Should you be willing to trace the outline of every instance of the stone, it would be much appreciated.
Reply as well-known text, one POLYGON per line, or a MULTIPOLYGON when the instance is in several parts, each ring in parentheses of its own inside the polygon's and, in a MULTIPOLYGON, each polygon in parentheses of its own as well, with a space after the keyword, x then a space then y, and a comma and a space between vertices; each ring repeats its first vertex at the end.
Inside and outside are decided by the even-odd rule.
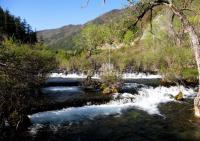
POLYGON ((176 99, 174 100, 183 101, 184 100, 183 95, 184 94, 180 91, 174 98, 176 99))
POLYGON ((110 94, 111 92, 111 91, 110 87, 107 87, 103 89, 103 94, 110 94))
POLYGON ((116 88, 112 86, 113 87, 105 87, 103 90, 103 94, 111 94, 118 93, 117 89, 116 88))

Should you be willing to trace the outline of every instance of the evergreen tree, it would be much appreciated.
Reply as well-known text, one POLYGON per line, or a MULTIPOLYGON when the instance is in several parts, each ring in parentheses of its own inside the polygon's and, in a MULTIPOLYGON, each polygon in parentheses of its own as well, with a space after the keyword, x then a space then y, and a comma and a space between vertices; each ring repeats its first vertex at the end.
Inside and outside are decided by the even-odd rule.
POLYGON ((0 7, 0 40, 1 40, 6 37, 9 38, 11 37, 12 38, 20 42, 24 43, 28 43, 32 44, 37 42, 36 33, 32 30, 30 25, 28 24, 27 24, 26 20, 24 20, 22 21, 20 17, 16 17, 10 14, 11 13, 7 10, 5 11, 0 7))

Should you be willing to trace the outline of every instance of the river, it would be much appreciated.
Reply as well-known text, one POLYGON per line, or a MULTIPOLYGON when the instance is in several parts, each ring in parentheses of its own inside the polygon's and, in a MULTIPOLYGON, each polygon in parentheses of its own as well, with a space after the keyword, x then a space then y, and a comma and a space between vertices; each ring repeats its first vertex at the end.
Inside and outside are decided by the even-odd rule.
MULTIPOLYGON (((47 111, 30 115, 29 116, 33 124, 26 133, 27 140, 40 141, 38 140, 47 141, 200 141, 200 121, 193 116, 193 100, 196 94, 195 88, 187 88, 183 86, 172 86, 168 87, 160 86, 148 86, 143 84, 131 83, 125 83, 123 88, 128 90, 133 89, 134 93, 125 93, 127 92, 113 94, 111 101, 103 104, 95 104, 87 103, 86 105, 79 107, 72 107, 51 111, 47 111), (183 92, 185 100, 180 102, 173 99, 174 96, 180 92, 183 92)), ((57 94, 65 92, 66 94, 66 88, 55 86, 58 89, 53 89, 53 91, 58 90, 57 94)), ((72 93, 73 89, 70 89, 70 93, 72 93)), ((82 91, 80 95, 83 95, 82 91)))

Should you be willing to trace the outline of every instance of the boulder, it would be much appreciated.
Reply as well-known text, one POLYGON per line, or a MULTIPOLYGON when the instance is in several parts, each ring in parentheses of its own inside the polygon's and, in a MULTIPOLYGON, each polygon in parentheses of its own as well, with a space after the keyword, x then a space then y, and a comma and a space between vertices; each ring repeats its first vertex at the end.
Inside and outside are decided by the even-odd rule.
POLYGON ((176 99, 174 100, 183 101, 184 100, 183 95, 184 94, 180 91, 174 98, 176 99))
POLYGON ((111 91, 110 87, 107 87, 103 89, 103 94, 110 94, 111 92, 111 91))
POLYGON ((105 87, 103 90, 103 94, 113 94, 118 92, 116 88, 114 87, 105 87))

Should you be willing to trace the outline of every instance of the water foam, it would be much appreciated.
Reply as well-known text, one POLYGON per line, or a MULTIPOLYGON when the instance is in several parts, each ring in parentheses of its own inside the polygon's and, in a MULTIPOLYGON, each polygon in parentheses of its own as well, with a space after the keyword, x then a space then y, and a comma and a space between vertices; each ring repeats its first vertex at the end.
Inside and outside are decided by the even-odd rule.
POLYGON ((134 104, 133 105, 149 113, 150 114, 160 114, 158 107, 160 105, 158 104, 170 102, 175 100, 173 97, 177 95, 180 91, 184 94, 184 98, 189 98, 195 96, 195 94, 194 90, 190 88, 186 88, 182 86, 179 87, 175 86, 167 88, 168 87, 159 86, 161 87, 152 88, 154 87, 148 87, 150 88, 145 87, 141 88, 138 93, 139 93, 135 98, 134 104))
POLYGON ((130 94, 126 93, 120 94, 114 94, 113 96, 113 100, 106 104, 98 105, 89 105, 81 107, 73 107, 55 111, 50 111, 38 113, 29 116, 32 122, 35 123, 58 123, 71 122, 75 121, 75 122, 87 119, 92 119, 98 116, 102 116, 113 115, 121 114, 123 110, 127 110, 129 108, 137 108, 145 111, 150 114, 160 114, 158 106, 162 103, 168 103, 166 102, 176 101, 172 97, 179 93, 181 90, 183 93, 185 98, 189 98, 195 96, 195 94, 194 90, 190 88, 186 88, 182 86, 178 87, 174 86, 169 88, 160 86, 155 88, 151 87, 143 87, 139 89, 138 94, 130 94))
POLYGON ((156 75, 147 73, 126 73, 122 75, 122 78, 125 79, 158 79, 162 78, 162 76, 157 74, 156 75))
MULTIPOLYGON (((158 79, 162 78, 162 76, 157 74, 157 75, 146 73, 125 73, 123 74, 122 75, 122 79, 158 79)), ((58 73, 52 73, 48 76, 52 78, 54 77, 65 78, 72 78, 77 79, 81 78, 82 79, 87 78, 87 75, 83 74, 84 73, 79 74, 75 73, 70 74, 58 73)), ((96 74, 91 78, 94 79, 100 79, 100 76, 97 74, 96 74)))
POLYGON ((54 78, 54 77, 65 78, 76 78, 74 79, 83 78, 87 78, 87 76, 86 75, 82 73, 80 74, 74 73, 70 74, 58 73, 51 73, 49 76, 49 77, 54 78))

